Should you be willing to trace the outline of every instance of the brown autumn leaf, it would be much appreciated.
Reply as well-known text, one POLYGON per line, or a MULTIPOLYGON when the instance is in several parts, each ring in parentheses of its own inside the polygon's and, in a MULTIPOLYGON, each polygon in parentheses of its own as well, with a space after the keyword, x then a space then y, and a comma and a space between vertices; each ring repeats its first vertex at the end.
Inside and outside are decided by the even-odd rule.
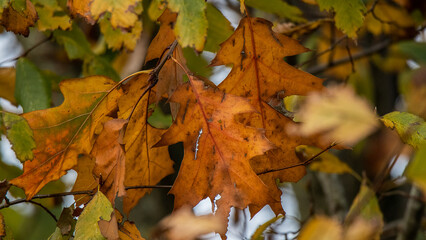
POLYGON ((0 181, 0 204, 4 200, 8 191, 11 186, 11 184, 5 179, 0 181))
POLYGON ((274 200, 267 187, 260 179, 252 169, 249 163, 249 159, 262 154, 273 147, 269 141, 265 138, 261 130, 243 125, 235 120, 236 115, 244 113, 252 113, 256 111, 245 99, 210 88, 205 86, 203 82, 189 76, 190 82, 180 86, 171 97, 170 101, 180 103, 180 108, 177 117, 173 124, 162 137, 156 146, 167 146, 182 141, 184 145, 184 156, 178 176, 170 192, 175 196, 175 208, 179 208, 185 205, 195 206, 200 201, 208 197, 213 201, 218 194, 222 197, 216 201, 218 209, 216 214, 227 220, 231 205, 242 210, 250 204, 262 206, 274 200))
MULTIPOLYGON (((251 165, 254 170, 274 193, 274 198, 279 201, 269 203, 276 214, 283 212, 280 200, 281 192, 276 186, 276 179, 283 181, 297 181, 305 175, 305 167, 298 167, 280 171, 268 172, 272 170, 287 167, 299 163, 294 151, 296 146, 304 144, 313 145, 312 141, 307 141, 302 138, 290 136, 285 131, 286 126, 294 122, 278 112, 271 106, 276 99, 291 95, 305 95, 310 91, 323 89, 322 80, 302 71, 292 67, 282 59, 286 57, 309 51, 295 40, 271 31, 272 23, 264 19, 244 17, 233 35, 223 43, 216 57, 212 62, 212 66, 230 64, 234 65, 228 77, 218 87, 225 92, 248 98, 259 114, 247 114, 240 118, 241 122, 256 128, 264 128, 266 137, 278 148, 268 151, 265 155, 256 157, 251 159, 251 165)), ((254 214, 264 206, 251 206, 250 211, 254 214)))
POLYGON ((10 4, 7 8, 4 9, 0 19, 0 24, 5 27, 6 31, 11 31, 15 33, 20 34, 27 37, 29 34, 29 27, 33 27, 38 19, 36 10, 34 6, 30 0, 26 0, 26 9, 15 9, 14 4, 10 4))
POLYGON ((226 230, 221 220, 218 216, 210 215, 199 216, 195 216, 190 207, 185 206, 174 212, 169 216, 163 219, 154 230, 153 234, 153 239, 162 240, 193 240, 198 239, 201 235, 213 232, 222 233, 224 234, 226 230))
POLYGON ((111 240, 120 240, 119 234, 118 225, 116 214, 116 210, 111 213, 111 218, 109 221, 103 220, 101 219, 98 223, 99 229, 101 233, 106 239, 111 240))
POLYGON ((94 144, 91 154, 95 159, 95 165, 93 171, 94 176, 98 179, 102 179, 102 184, 100 189, 114 206, 115 198, 124 196, 126 193, 124 184, 126 167, 125 166, 125 155, 123 147, 119 141, 120 133, 127 122, 127 120, 121 119, 113 119, 106 122, 102 131, 94 144))
MULTIPOLYGON (((149 116, 148 107, 155 97, 155 93, 151 90, 147 92, 143 98, 138 102, 139 97, 148 85, 149 74, 143 74, 122 87, 125 93, 125 95, 119 99, 119 109, 118 116, 127 120, 134 107, 134 111, 126 128, 125 134, 123 139, 125 148, 126 167, 125 182, 125 186, 155 185, 166 176, 174 172, 173 167, 173 163, 170 158, 167 147, 155 148, 151 148, 155 143, 159 141, 161 135, 165 130, 155 128, 148 124, 147 121, 149 116)), ((127 215, 131 210, 145 194, 149 193, 153 189, 129 189, 123 200, 124 211, 127 215)))
MULTIPOLYGON (((165 10, 158 20, 161 23, 160 28, 158 33, 152 41, 147 51, 146 62, 162 57, 167 51, 164 52, 176 39, 172 26, 176 20, 177 14, 172 13, 168 10, 165 10)), ((157 103, 162 97, 170 97, 177 87, 183 83, 183 75, 186 73, 173 61, 167 61, 158 75, 158 82, 156 86, 156 99, 157 103)), ((175 49, 172 56, 176 59, 183 65, 185 65, 186 61, 183 55, 182 48, 178 45, 175 49)), ((172 103, 171 107, 172 114, 175 118, 178 110, 177 104, 172 103)))
POLYGON ((60 87, 65 99, 63 103, 58 107, 26 113, 22 115, 27 121, 34 133, 34 139, 37 144, 36 149, 33 150, 34 156, 34 160, 29 160, 24 163, 24 173, 18 177, 10 181, 10 183, 24 189, 28 199, 30 199, 47 183, 58 179, 77 164, 77 157, 81 154, 90 154, 95 140, 95 135, 98 125, 104 121, 109 113, 115 111, 117 106, 117 102, 121 92, 113 89, 116 83, 112 80, 106 77, 100 76, 94 76, 90 77, 65 80, 60 83, 60 87))
POLYGON ((16 104, 16 100, 14 95, 15 89, 15 84, 16 72, 14 67, 8 67, 6 68, 0 68, 0 85, 2 86, 0 89, 0 97, 9 100, 12 104, 16 104))
POLYGON ((119 227, 119 231, 118 233, 121 240, 146 240, 141 235, 135 224, 133 222, 125 221, 122 226, 121 224, 119 227))

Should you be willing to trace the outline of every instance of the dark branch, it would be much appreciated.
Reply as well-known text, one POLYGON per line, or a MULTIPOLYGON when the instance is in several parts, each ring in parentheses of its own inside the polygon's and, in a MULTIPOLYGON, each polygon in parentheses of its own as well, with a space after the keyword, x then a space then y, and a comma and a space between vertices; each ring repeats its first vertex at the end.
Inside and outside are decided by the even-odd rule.
POLYGON ((306 166, 313 162, 316 158, 325 152, 337 145, 337 143, 332 143, 332 144, 328 146, 328 147, 324 149, 320 152, 309 159, 301 163, 285 167, 277 169, 273 169, 262 171, 264 172, 257 173, 257 175, 261 175, 273 172, 285 170, 293 168, 302 166, 306 166))
POLYGON ((320 73, 333 67, 334 67, 353 61, 369 56, 382 50, 389 46, 392 42, 390 39, 387 39, 382 42, 362 51, 347 57, 339 59, 334 61, 329 64, 324 64, 320 65, 307 69, 307 73, 308 72, 315 75, 320 73))
MULTIPOLYGON (((0 205, 0 209, 6 208, 10 206, 26 202, 30 202, 36 204, 38 203, 32 202, 33 199, 37 199, 52 198, 65 196, 72 195, 87 195, 91 196, 97 193, 93 190, 86 190, 84 191, 65 192, 57 193, 40 195, 36 195, 30 200, 22 199, 18 199, 13 201, 5 202, 7 203, 1 206, 0 205)), ((144 189, 151 188, 149 189, 166 188, 170 188, 173 186, 171 185, 142 185, 138 186, 131 186, 125 187, 126 190, 137 189, 144 189)))

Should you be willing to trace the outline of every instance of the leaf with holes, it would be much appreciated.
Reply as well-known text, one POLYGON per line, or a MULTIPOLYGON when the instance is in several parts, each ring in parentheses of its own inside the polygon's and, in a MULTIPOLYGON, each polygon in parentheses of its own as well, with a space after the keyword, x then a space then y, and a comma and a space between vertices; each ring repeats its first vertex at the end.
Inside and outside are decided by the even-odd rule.
MULTIPOLYGON (((267 138, 278 148, 269 151, 263 156, 259 156, 251 159, 251 165, 256 173, 260 174, 262 179, 274 193, 276 199, 280 199, 281 192, 276 186, 276 179, 283 181, 297 181, 304 176, 306 170, 303 166, 280 171, 270 171, 283 168, 300 163, 294 151, 295 147, 302 144, 312 145, 314 141, 307 141, 302 138, 290 136, 284 131, 287 125, 293 124, 292 120, 284 116, 273 108, 276 102, 282 102, 281 97, 292 95, 305 95, 310 91, 322 89, 322 80, 302 71, 292 67, 283 60, 284 57, 291 56, 308 51, 307 49, 294 40, 271 31, 272 24, 265 19, 247 17, 242 19, 238 27, 232 36, 223 43, 216 57, 212 62, 212 66, 229 64, 233 65, 232 71, 218 87, 225 92, 248 98, 259 114, 247 113, 239 117, 239 121, 256 128, 263 128, 267 138)), ((275 213, 283 213, 281 201, 269 203, 275 213)), ((264 206, 250 206, 253 215, 264 206)))
POLYGON ((245 99, 204 86, 204 83, 191 76, 189 83, 180 86, 169 100, 180 104, 179 112, 174 123, 162 137, 156 146, 167 146, 182 141, 184 145, 184 158, 177 178, 170 192, 175 196, 175 207, 179 208, 185 205, 195 206, 203 199, 208 197, 213 201, 218 194, 222 197, 216 201, 218 208, 216 213, 225 220, 228 216, 232 206, 242 210, 250 204, 262 207, 272 201, 279 201, 279 199, 273 199, 267 187, 260 179, 252 169, 249 162, 250 158, 260 155, 274 147, 264 136, 261 130, 243 125, 235 120, 236 115, 244 113, 252 113, 256 111, 245 99))

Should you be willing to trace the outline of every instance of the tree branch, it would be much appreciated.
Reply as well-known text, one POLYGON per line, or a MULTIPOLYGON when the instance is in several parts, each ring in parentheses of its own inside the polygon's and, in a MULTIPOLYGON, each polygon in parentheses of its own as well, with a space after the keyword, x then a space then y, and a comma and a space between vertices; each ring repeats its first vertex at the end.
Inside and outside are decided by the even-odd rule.
MULTIPOLYGON (((23 199, 19 199, 12 201, 6 202, 4 205, 0 206, 0 209, 6 208, 10 206, 26 202, 30 202, 36 204, 38 203, 32 202, 33 199, 37 199, 52 198, 65 196, 72 195, 87 195, 91 196, 97 193, 93 190, 87 190, 83 191, 65 192, 57 193, 40 195, 36 195, 30 200, 23 199)), ((164 188, 170 188, 173 186, 171 185, 142 185, 138 186, 131 186, 125 187, 126 190, 137 189, 144 189, 149 188, 153 189, 164 188)))
POLYGON ((307 69, 307 73, 308 72, 315 75, 316 74, 322 73, 324 71, 337 66, 343 64, 363 58, 371 55, 384 49, 389 46, 392 42, 390 39, 387 39, 382 42, 378 44, 374 45, 370 48, 366 49, 365 50, 352 55, 351 57, 347 57, 339 59, 334 61, 329 64, 324 64, 320 65, 307 69))
POLYGON ((278 171, 286 170, 288 169, 297 167, 302 166, 306 166, 313 162, 316 158, 325 152, 337 145, 337 143, 333 143, 328 146, 328 147, 324 149, 320 152, 309 159, 301 163, 285 167, 277 169, 272 169, 264 171, 256 174, 259 175, 259 176, 265 174, 278 171))

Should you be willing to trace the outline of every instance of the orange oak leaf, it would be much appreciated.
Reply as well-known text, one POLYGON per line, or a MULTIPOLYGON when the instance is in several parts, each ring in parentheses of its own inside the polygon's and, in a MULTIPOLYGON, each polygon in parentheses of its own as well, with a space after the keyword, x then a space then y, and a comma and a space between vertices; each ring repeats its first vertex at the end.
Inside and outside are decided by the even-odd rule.
MULTIPOLYGON (((132 80, 127 84, 123 86, 125 94, 119 101, 119 108, 118 117, 127 119, 134 108, 133 113, 126 128, 125 134, 123 139, 125 148, 126 165, 125 186, 155 185, 166 176, 174 172, 173 167, 173 163, 170 158, 167 147, 155 148, 151 147, 159 140, 161 135, 165 130, 155 128, 148 124, 147 121, 150 114, 148 111, 148 106, 155 96, 152 90, 148 91, 138 103, 138 100, 144 90, 148 85, 149 74, 144 74, 132 80)), ((127 194, 123 199, 123 210, 127 215, 132 209, 145 194, 149 193, 153 189, 129 189, 127 194)))
POLYGON ((46 184, 51 181, 58 179, 77 164, 77 158, 79 154, 90 154, 93 145, 95 141, 95 134, 98 126, 105 118, 109 113, 115 111, 117 107, 117 102, 121 92, 114 88, 116 83, 112 80, 106 77, 100 76, 93 76, 91 77, 65 80, 60 83, 60 88, 64 96, 65 100, 60 106, 50 109, 35 111, 23 114, 34 133, 34 139, 37 144, 36 149, 33 150, 34 156, 34 160, 29 160, 24 163, 24 173, 20 176, 10 181, 14 185, 24 189, 28 199, 30 199, 46 184))
POLYGON ((36 21, 38 20, 38 16, 35 8, 33 4, 28 0, 26 0, 26 8, 23 10, 15 9, 12 3, 9 7, 5 8, 2 13, 0 19, 0 24, 5 27, 6 31, 11 31, 15 33, 21 34, 24 36, 29 36, 29 27, 34 26, 36 21))
MULTIPOLYGON (((150 61, 154 59, 158 59, 163 56, 164 52, 176 39, 172 26, 176 20, 177 14, 166 10, 165 11, 158 20, 161 23, 159 31, 151 43, 147 51, 146 62, 150 61)), ((186 73, 173 61, 167 61, 158 75, 158 82, 156 86, 156 101, 158 102, 161 98, 165 96, 169 97, 179 85, 183 84, 183 75, 186 73)), ((175 49, 172 56, 176 59, 183 65, 185 65, 186 61, 183 55, 182 48, 178 45, 175 49)), ((176 104, 171 104, 172 115, 176 116, 178 108, 176 104)))
POLYGON ((95 159, 95 165, 93 171, 93 173, 97 178, 102 180, 101 190, 114 206, 116 196, 120 197, 126 194, 124 182, 125 178, 125 155, 123 147, 119 141, 120 133, 127 122, 127 120, 121 119, 113 119, 106 122, 102 131, 96 141, 92 150, 91 154, 95 159))
POLYGON ((184 156, 178 176, 170 192, 175 196, 175 208, 179 208, 185 205, 195 206, 200 201, 208 197, 212 200, 218 195, 222 197, 216 201, 218 209, 216 214, 224 220, 228 217, 231 206, 242 209, 250 205, 263 206, 273 200, 267 187, 250 167, 249 159, 273 148, 272 144, 264 137, 263 131, 252 127, 247 127, 235 120, 235 116, 244 113, 252 113, 256 110, 244 99, 230 94, 226 94, 216 89, 205 87, 204 83, 191 76, 189 83, 179 86, 169 100, 179 103, 180 107, 177 117, 173 124, 162 137, 156 146, 170 145, 182 141, 184 145, 184 156))
POLYGON ((141 235, 135 224, 133 222, 125 221, 122 226, 120 224, 119 228, 119 232, 118 233, 121 240, 146 240, 141 235))
MULTIPOLYGON (((251 165, 255 171, 272 190, 276 200, 281 195, 281 191, 276 187, 276 179, 283 181, 297 181, 305 175, 305 167, 290 168, 282 171, 269 171, 279 169, 299 163, 294 151, 295 146, 307 143, 301 138, 289 137, 285 130, 285 125, 292 124, 292 120, 286 117, 277 111, 272 106, 277 97, 280 99, 290 95, 306 95, 309 91, 322 89, 322 80, 302 71, 292 67, 283 60, 284 57, 290 56, 309 51, 295 40, 271 31, 272 23, 264 19, 245 17, 241 21, 234 34, 223 43, 216 57, 212 62, 212 66, 228 64, 232 64, 233 68, 229 75, 218 87, 225 92, 248 98, 260 115, 247 114, 238 120, 252 127, 265 129, 265 136, 278 148, 269 151, 264 155, 251 159, 251 165)), ((276 213, 283 213, 281 201, 268 203, 276 213)), ((251 206, 250 210, 254 215, 261 207, 251 206)))

